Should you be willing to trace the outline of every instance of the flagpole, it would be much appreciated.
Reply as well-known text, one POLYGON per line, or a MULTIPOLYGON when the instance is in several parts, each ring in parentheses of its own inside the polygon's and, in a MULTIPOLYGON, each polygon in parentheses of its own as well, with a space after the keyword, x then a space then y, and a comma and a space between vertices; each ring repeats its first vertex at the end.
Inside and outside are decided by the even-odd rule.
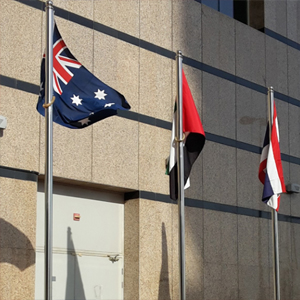
MULTIPOLYGON (((45 292, 45 300, 52 300, 52 245, 53 211, 53 112, 51 104, 49 107, 45 109, 45 292)), ((54 17, 53 2, 49 0, 46 3, 46 42, 45 65, 45 104, 50 104, 53 96, 53 31, 54 17)))
POLYGON ((186 300, 185 270, 185 227, 184 208, 185 204, 184 197, 184 167, 183 138, 182 105, 182 61, 183 59, 181 51, 177 51, 176 59, 177 67, 177 99, 176 122, 176 129, 175 133, 176 147, 176 152, 178 184, 178 217, 179 239, 179 288, 180 286, 179 293, 180 297, 179 300, 186 300))
MULTIPOLYGON (((272 222, 272 231, 273 253, 273 267, 274 289, 274 300, 280 300, 280 283, 279 262, 279 256, 278 235, 278 214, 276 210, 276 209, 271 208, 272 222)), ((272 126, 274 110, 274 92, 273 87, 269 87, 268 90, 268 106, 269 128, 269 139, 271 142, 271 135, 272 129, 271 131, 272 126)))

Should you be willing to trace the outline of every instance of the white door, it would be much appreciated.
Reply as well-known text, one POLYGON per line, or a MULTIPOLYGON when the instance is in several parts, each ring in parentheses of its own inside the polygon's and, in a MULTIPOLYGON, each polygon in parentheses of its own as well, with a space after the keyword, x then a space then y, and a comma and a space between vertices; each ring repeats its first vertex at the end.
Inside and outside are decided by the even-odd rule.
MULTIPOLYGON (((53 277, 52 290, 53 300, 82 300, 103 299, 112 300, 123 299, 123 266, 124 259, 123 255, 124 241, 124 203, 122 194, 102 192, 74 186, 60 185, 55 185, 53 195, 53 277)), ((44 194, 40 185, 37 195, 37 225, 36 248, 36 277, 35 300, 44 300, 44 194)))

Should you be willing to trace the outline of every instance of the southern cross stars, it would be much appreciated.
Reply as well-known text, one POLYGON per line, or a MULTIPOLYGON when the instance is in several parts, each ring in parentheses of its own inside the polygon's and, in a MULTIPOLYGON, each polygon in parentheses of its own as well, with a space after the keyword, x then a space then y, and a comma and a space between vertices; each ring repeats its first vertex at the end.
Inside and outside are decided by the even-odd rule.
POLYGON ((89 119, 89 117, 86 118, 78 121, 80 124, 81 122, 82 127, 84 125, 89 125, 87 124, 91 122, 89 119))
MULTIPOLYGON (((83 104, 82 103, 83 99, 81 99, 79 95, 74 95, 73 93, 73 97, 69 98, 72 100, 72 104, 75 104, 76 106, 83 105, 84 107, 85 100, 83 104)), ((102 92, 99 88, 95 93, 95 98, 99 99, 100 100, 105 100, 105 96, 107 96, 107 95, 103 89, 102 92)), ((78 121, 81 125, 81 126, 88 125, 91 121, 89 118, 89 117, 83 119, 78 121)), ((115 103, 105 103, 104 108, 109 107, 110 107, 113 105, 115 105, 115 103)), ((90 115, 94 114, 93 111, 90 115)))
POLYGON ((74 94, 72 98, 71 96, 72 104, 76 104, 78 107, 78 105, 82 105, 81 101, 83 100, 78 97, 80 96, 76 96, 74 94))
MULTIPOLYGON (((105 100, 105 96, 107 96, 107 95, 103 89, 102 92, 99 88, 97 92, 93 92, 95 93, 95 98, 99 99, 100 100, 105 100)), ((72 104, 76 104, 76 106, 81 105, 82 105, 81 101, 84 99, 80 99, 79 95, 77 96, 73 94, 73 97, 71 97, 72 103, 72 104)), ((42 85, 40 88, 40 92, 42 89, 42 85)), ((105 107, 107 106, 106 104, 105 107)))
MULTIPOLYGON (((73 93, 73 97, 69 98, 72 100, 72 104, 75 104, 76 106, 80 105, 84 105, 82 103, 83 99, 80 98, 79 95, 74 95, 73 93)), ((107 95, 103 89, 102 92, 99 88, 97 92, 93 92, 95 93, 95 98, 99 99, 100 100, 105 100, 105 96, 107 96, 107 95)), ((81 125, 81 126, 88 125, 91 121, 89 118, 89 117, 83 119, 78 121, 81 125)), ((104 106, 104 108, 113 106, 116 103, 106 103, 104 106)), ((92 113, 90 114, 95 114, 93 113, 92 113)))
POLYGON ((115 103, 108 103, 104 105, 104 108, 108 107, 112 107, 110 106, 115 105, 115 103))
POLYGON ((98 88, 98 91, 94 93, 96 94, 95 97, 96 98, 98 98, 100 100, 105 100, 105 96, 107 96, 107 94, 105 94, 104 90, 102 91, 101 92, 98 88))

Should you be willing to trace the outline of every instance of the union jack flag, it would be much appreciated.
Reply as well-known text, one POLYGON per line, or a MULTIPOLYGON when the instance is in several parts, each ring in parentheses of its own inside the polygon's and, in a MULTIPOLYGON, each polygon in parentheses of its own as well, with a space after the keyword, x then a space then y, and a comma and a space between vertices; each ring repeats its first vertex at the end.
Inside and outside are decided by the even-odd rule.
POLYGON ((278 211, 280 203, 280 194, 286 192, 284 181, 281 159, 281 156, 279 142, 279 132, 277 114, 274 100, 273 111, 273 116, 272 127, 268 123, 267 127, 261 157, 259 168, 259 178, 264 186, 262 200, 264 202, 269 206, 273 208, 278 211), (269 128, 271 128, 271 142, 269 136, 269 128))
MULTIPOLYGON (((124 96, 98 79, 83 66, 72 54, 61 37, 56 24, 55 23, 53 37, 53 94, 55 97, 55 101, 53 104, 53 121, 63 126, 76 129, 86 127, 109 116, 116 115, 118 109, 123 110, 127 110, 131 108, 124 96)), ((41 66, 41 79, 40 92, 37 107, 38 112, 44 116, 45 112, 43 105, 45 101, 45 55, 44 53, 41 66)))

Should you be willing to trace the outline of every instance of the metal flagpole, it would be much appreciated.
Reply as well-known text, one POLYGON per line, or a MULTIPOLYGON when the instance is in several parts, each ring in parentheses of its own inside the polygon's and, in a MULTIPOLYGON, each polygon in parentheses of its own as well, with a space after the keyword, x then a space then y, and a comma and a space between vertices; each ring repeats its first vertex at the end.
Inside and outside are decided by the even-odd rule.
MULTIPOLYGON (((45 109, 45 182, 45 300, 52 300, 52 251, 53 205, 53 112, 51 104, 49 107, 45 109)), ((50 104, 53 94, 53 32, 54 18, 53 1, 46 1, 46 42, 45 65, 45 104, 50 104)))
POLYGON ((185 229, 184 208, 185 204, 184 197, 184 165, 183 142, 184 138, 183 137, 182 114, 182 61, 183 59, 181 51, 177 51, 176 59, 177 67, 177 101, 175 141, 176 139, 176 150, 178 190, 178 216, 179 238, 179 270, 180 290, 179 292, 180 296, 179 300, 186 300, 185 270, 185 229))
MULTIPOLYGON (((276 210, 272 208, 271 211, 272 217, 272 221, 273 253, 273 264, 274 286, 274 299, 276 300, 280 300, 280 284, 279 263, 279 256, 278 235, 278 214, 276 210)), ((270 145, 271 143, 271 131, 273 119, 274 109, 274 92, 273 87, 269 87, 268 90, 268 105, 269 127, 269 135, 270 145)))

